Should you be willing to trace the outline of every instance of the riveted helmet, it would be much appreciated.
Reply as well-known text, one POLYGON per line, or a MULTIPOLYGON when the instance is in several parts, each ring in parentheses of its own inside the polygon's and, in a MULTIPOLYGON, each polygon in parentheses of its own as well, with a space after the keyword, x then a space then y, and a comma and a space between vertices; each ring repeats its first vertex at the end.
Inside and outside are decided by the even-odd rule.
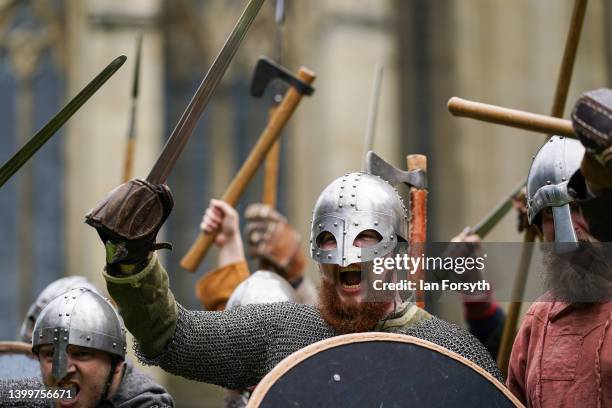
POLYGON ((32 339, 32 333, 35 323, 43 308, 52 300, 70 289, 82 287, 97 292, 97 288, 86 277, 80 276, 71 276, 58 279, 46 286, 29 308, 20 330, 20 338, 27 343, 31 343, 32 339))
POLYGON ((408 236, 408 213, 396 189, 380 177, 365 173, 349 173, 335 180, 322 191, 314 207, 311 230, 310 247, 310 255, 316 262, 347 266, 351 264, 369 261, 384 256, 394 250, 399 239, 406 241, 408 236), (363 248, 354 246, 354 239, 364 230, 374 230, 383 238, 375 245, 363 248), (336 249, 326 250, 319 247, 320 240, 324 233, 332 234, 336 241, 336 249))
POLYGON ((529 223, 533 223, 537 216, 545 207, 552 207, 555 231, 555 242, 563 242, 576 243, 577 241, 571 218, 569 203, 575 200, 568 189, 568 184, 573 174, 579 169, 584 152, 584 148, 579 141, 558 136, 553 136, 543 145, 535 156, 529 172, 527 183, 527 206, 529 223))
POLYGON ((279 302, 298 302, 297 294, 294 288, 290 285, 286 279, 273 272, 260 270, 253 274, 239 285, 234 291, 228 300, 226 309, 230 309, 239 306, 245 306, 251 304, 261 304, 279 302))
POLYGON ((67 369, 67 345, 73 345, 86 347, 106 352, 121 359, 125 359, 126 349, 126 334, 121 319, 109 301, 97 293, 85 288, 77 288, 64 293, 51 301, 42 311, 36 322, 32 337, 33 352, 37 353, 40 346, 50 344, 54 345, 53 364, 52 371, 54 378, 58 381, 66 375, 67 369))

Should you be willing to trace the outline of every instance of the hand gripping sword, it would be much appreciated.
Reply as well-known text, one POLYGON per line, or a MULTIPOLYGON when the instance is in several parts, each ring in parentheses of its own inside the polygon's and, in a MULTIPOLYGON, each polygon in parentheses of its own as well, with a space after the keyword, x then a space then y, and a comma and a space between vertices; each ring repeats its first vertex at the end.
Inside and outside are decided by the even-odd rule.
POLYGON ((0 188, 44 145, 74 114, 82 105, 86 103, 109 78, 122 66, 126 59, 123 55, 116 58, 85 87, 59 112, 40 130, 14 155, 0 168, 0 188))
POLYGON ((191 135, 205 107, 210 99, 250 26, 265 0, 250 0, 226 41, 182 115, 148 176, 146 180, 154 184, 161 184, 165 182, 191 135))

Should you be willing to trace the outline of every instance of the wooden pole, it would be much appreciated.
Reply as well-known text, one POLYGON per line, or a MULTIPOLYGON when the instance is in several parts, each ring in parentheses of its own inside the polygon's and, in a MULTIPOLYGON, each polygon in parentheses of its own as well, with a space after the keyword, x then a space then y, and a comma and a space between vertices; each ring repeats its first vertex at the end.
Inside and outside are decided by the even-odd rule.
MULTIPOLYGON (((507 373, 511 352, 520 310, 522 305, 524 290, 532 254, 535 235, 533 228, 528 228, 525 232, 521 257, 515 280, 515 284, 513 288, 513 297, 505 324, 499 351, 497 363, 502 373, 507 373)), ((575 0, 570 25, 560 69, 554 98, 551 110, 551 116, 562 118, 566 102, 582 27, 588 0, 575 0)))
MULTIPOLYGON (((428 191, 425 189, 419 189, 415 187, 410 187, 410 210, 409 241, 410 247, 409 246, 410 257, 419 258, 423 252, 426 241, 427 223, 427 197, 428 191)), ((427 160, 426 156, 417 154, 407 155, 407 165, 408 171, 419 170, 427 171, 427 160)), ((416 303, 418 307, 425 308, 425 298, 423 290, 417 289, 416 294, 416 303)), ((423 268, 418 268, 414 274, 414 282, 417 282, 417 287, 421 287, 419 283, 424 280, 424 272, 423 268)))
POLYGON ((545 115, 537 114, 524 111, 506 108, 494 105, 471 101, 456 97, 452 97, 448 102, 448 109, 453 115, 461 117, 468 117, 479 120, 546 134, 554 134, 567 137, 576 138, 571 121, 545 115))
POLYGON ((137 38, 136 53, 132 89, 130 115, 127 134, 127 139, 126 152, 124 160, 123 178, 123 182, 129 181, 133 176, 133 166, 135 149, 137 104, 139 91, 140 65, 142 49, 142 40, 143 36, 141 32, 137 38))
MULTIPOLYGON (((282 130, 303 97, 295 88, 291 87, 287 92, 271 121, 270 121, 239 171, 221 198, 232 206, 236 205, 256 171, 280 135, 282 130)), ((195 271, 208 251, 215 237, 215 235, 201 233, 181 261, 181 266, 191 272, 195 271)), ((299 71, 297 77, 305 83, 310 84, 315 80, 315 73, 303 67, 299 71)))
MULTIPOLYGON (((264 178, 262 202, 267 205, 273 208, 276 207, 278 191, 278 178, 280 163, 280 155, 281 147, 279 138, 274 143, 266 157, 264 171, 264 178)), ((276 107, 270 108, 269 119, 271 121, 276 111, 276 107)))

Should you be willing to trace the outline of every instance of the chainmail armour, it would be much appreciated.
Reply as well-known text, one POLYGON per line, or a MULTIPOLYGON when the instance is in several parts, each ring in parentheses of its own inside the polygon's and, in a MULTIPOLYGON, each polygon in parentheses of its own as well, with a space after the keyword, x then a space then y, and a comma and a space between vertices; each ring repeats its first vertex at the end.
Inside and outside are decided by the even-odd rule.
POLYGON ((48 401, 39 399, 37 400, 31 399, 27 400, 21 399, 11 399, 10 396, 11 389, 14 393, 17 390, 34 390, 32 391, 43 389, 44 387, 40 380, 36 378, 18 378, 16 379, 4 379, 0 380, 0 407, 13 408, 49 408, 54 407, 52 403, 48 401))
MULTIPOLYGON (((220 312, 190 311, 178 305, 178 317, 174 336, 164 352, 154 358, 148 358, 135 343, 136 352, 145 364, 158 365, 168 372, 194 380, 215 384, 230 389, 243 389, 255 385, 282 360, 294 352, 313 343, 336 335, 333 329, 325 322, 316 308, 312 306, 292 303, 265 304, 249 305, 220 312)), ((502 377, 490 355, 482 344, 464 329, 432 316, 429 320, 420 321, 408 328, 395 328, 393 332, 406 334, 435 343, 467 358, 487 371, 502 383, 502 377)))

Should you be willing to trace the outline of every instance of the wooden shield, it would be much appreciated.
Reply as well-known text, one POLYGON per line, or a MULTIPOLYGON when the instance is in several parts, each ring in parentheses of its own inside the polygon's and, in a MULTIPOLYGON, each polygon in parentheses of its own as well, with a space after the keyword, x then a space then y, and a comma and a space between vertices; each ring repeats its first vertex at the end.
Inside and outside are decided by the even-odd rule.
POLYGON ((40 369, 38 360, 31 350, 32 346, 28 343, 12 341, 0 341, 0 379, 4 380, 22 378, 40 378, 40 369))
POLYGON ((519 407, 523 406, 502 384, 483 369, 465 358, 438 345, 410 336, 385 333, 359 333, 334 337, 315 343, 288 356, 263 378, 255 390, 247 407, 481 407, 519 407))

